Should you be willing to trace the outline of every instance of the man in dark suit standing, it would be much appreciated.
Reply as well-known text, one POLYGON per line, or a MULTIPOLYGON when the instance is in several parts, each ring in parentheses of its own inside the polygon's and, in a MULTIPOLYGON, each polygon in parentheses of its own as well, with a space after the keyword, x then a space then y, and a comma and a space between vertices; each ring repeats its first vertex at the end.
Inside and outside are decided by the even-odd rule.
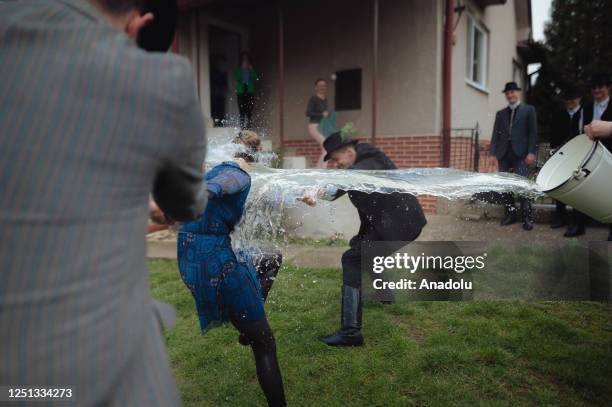
MULTIPOLYGON (((605 121, 612 121, 612 106, 610 106, 610 87, 611 83, 609 75, 605 74, 598 74, 593 77, 590 83, 591 93, 593 100, 584 105, 584 127, 594 121, 598 120, 605 121)), ((612 152, 612 139, 602 139, 601 142, 612 152)))
MULTIPOLYGON (((610 88, 611 82, 609 74, 596 74, 592 79, 590 83, 592 99, 594 100, 584 106, 584 125, 586 126, 595 121, 612 121, 612 106, 610 106, 610 88)), ((604 138, 600 140, 605 147, 612 153, 612 138, 604 138)), ((608 240, 612 240, 612 225, 610 225, 610 230, 608 240)))
MULTIPOLYGON (((576 88, 570 87, 564 91, 563 96, 564 108, 558 110, 553 116, 551 142, 551 149, 557 149, 573 138, 582 133, 583 123, 583 110, 581 105, 582 95, 576 88)), ((573 237, 585 234, 586 229, 585 225, 587 216, 574 209, 572 212, 568 229, 563 235, 567 237, 573 237)), ((556 206, 555 219, 550 227, 554 229, 562 227, 565 223, 565 217, 566 205, 560 201, 556 201, 556 206)))
MULTIPOLYGON (((537 123, 536 112, 534 107, 520 101, 521 89, 514 81, 505 84, 504 92, 509 106, 497 112, 493 130, 491 145, 491 152, 497 158, 499 171, 516 173, 522 176, 528 176, 528 167, 535 163, 538 138, 537 133, 537 123)), ((505 216, 501 223, 503 225, 508 225, 516 222, 517 215, 513 195, 509 193, 504 194, 505 216)), ((530 201, 526 198, 521 198, 521 210, 523 218, 523 230, 533 230, 533 224, 530 201)))

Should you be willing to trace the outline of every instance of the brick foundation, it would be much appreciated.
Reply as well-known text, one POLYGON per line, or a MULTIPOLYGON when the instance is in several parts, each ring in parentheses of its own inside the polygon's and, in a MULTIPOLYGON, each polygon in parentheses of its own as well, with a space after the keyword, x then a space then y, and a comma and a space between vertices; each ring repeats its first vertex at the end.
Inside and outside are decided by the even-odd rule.
MULTIPOLYGON (((437 134, 427 134, 425 135, 388 136, 376 138, 376 145, 400 168, 425 168, 438 167, 442 165, 441 142, 441 136, 437 134)), ((470 139, 451 139, 451 167, 471 171, 473 167, 473 147, 470 139)), ((290 155, 305 156, 312 167, 315 165, 322 151, 318 144, 312 139, 304 140, 286 140, 283 147, 290 155)), ((480 153, 479 162, 479 172, 493 172, 497 170, 497 160, 489 154, 490 141, 480 141, 479 146, 480 153)), ((424 195, 418 197, 425 213, 437 213, 437 197, 424 195)), ((363 138, 366 143, 370 139, 363 138)))

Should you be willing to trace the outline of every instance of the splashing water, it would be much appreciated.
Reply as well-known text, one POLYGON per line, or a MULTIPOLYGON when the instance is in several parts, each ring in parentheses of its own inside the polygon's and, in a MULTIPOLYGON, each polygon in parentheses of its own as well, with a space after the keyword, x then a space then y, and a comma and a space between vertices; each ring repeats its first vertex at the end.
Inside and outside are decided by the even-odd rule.
MULTIPOLYGON (((277 241, 284 238, 285 232, 282 227, 282 215, 285 208, 304 204, 297 201, 307 189, 322 188, 331 185, 343 190, 355 190, 369 193, 376 192, 383 193, 402 192, 417 195, 429 195, 453 200, 473 198, 477 194, 490 192, 511 193, 535 199, 543 194, 535 182, 523 177, 507 173, 477 173, 448 168, 426 168, 366 171, 362 170, 280 169, 269 168, 258 163, 251 172, 252 185, 242 222, 238 228, 235 239, 239 242, 246 242, 254 240, 277 241)), ((229 160, 241 146, 222 144, 211 146, 208 160, 212 166, 216 162, 229 160)))

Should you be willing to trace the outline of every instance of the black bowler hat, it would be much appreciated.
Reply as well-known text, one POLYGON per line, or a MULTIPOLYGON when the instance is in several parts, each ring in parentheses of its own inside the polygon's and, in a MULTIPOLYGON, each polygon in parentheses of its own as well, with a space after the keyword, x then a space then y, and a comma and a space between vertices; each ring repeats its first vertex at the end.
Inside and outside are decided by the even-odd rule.
POLYGON ((573 100, 583 96, 582 94, 577 88, 573 87, 566 87, 562 94, 562 98, 564 101, 573 100))
POLYGON ((514 90, 515 91, 520 91, 521 89, 516 82, 508 82, 507 84, 506 82, 504 89, 502 90, 502 94, 503 93, 514 90))
POLYGON ((326 150, 326 154, 323 161, 327 161, 331 158, 330 156, 333 152, 338 150, 346 146, 350 145, 354 145, 358 144, 358 141, 350 138, 349 136, 343 136, 341 132, 335 132, 328 136, 325 140, 323 144, 324 149, 326 150))
POLYGON ((591 78, 590 83, 591 88, 598 86, 610 86, 611 81, 609 75, 602 73, 600 73, 595 75, 591 78))
POLYGON ((178 13, 177 0, 146 0, 143 13, 152 13, 154 17, 152 23, 142 28, 138 34, 137 41, 138 46, 143 49, 150 52, 167 52, 170 48, 174 39, 175 30, 177 25, 178 13))

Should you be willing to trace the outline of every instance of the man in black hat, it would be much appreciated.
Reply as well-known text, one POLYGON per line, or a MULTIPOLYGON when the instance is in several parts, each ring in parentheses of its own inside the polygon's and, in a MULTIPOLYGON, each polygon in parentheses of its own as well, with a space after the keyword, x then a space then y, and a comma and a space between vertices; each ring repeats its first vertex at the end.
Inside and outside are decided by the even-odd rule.
MULTIPOLYGON (((591 93, 593 100, 586 104, 584 108, 584 124, 585 126, 589 124, 593 121, 601 120, 602 121, 612 121, 612 106, 610 106, 610 87, 611 83, 609 75, 605 74, 598 74, 593 77, 590 82, 591 93)), ((609 139, 601 139, 602 143, 612 152, 612 141, 609 139)))
MULTIPOLYGON (((537 123, 536 112, 534 107, 520 101, 521 89, 515 82, 507 82, 503 91, 508 102, 508 106, 497 112, 491 142, 491 153, 497 158, 499 171, 506 172, 512 172, 524 176, 528 176, 528 167, 534 164, 536 159, 537 138, 537 123)), ((516 222, 517 215, 514 200, 512 193, 503 194, 506 212, 501 224, 508 225, 516 222)), ((521 198, 521 210, 523 218, 523 230, 533 230, 533 224, 530 201, 526 198, 521 198)))
MULTIPOLYGON (((612 121, 612 106, 610 106, 610 88, 611 82, 609 74, 600 74, 594 75, 590 82, 591 92, 593 99, 591 102, 586 104, 584 108, 584 125, 586 126, 596 121, 612 121)), ((612 138, 603 138, 599 141, 612 153, 612 138)), ((612 223, 611 225, 608 240, 612 241, 612 223)))
MULTIPOLYGON (((553 115, 551 142, 551 148, 556 150, 573 138, 582 133, 583 123, 583 110, 581 105, 582 95, 580 91, 573 87, 568 87, 563 93, 562 97, 565 106, 559 110, 553 115)), ((572 213, 569 226, 563 236, 572 237, 583 235, 586 230, 585 224, 587 219, 585 215, 574 209, 572 213)), ((550 227, 554 229, 562 227, 565 223, 565 217, 566 205, 560 201, 556 201, 555 219, 550 227)))
MULTIPOLYGON (((340 190, 331 186, 322 189, 305 194, 301 200, 314 207, 317 198, 334 200, 347 193, 352 203, 357 209, 361 224, 358 234, 351 239, 350 248, 342 256, 343 276, 341 320, 341 329, 330 335, 318 338, 323 342, 331 346, 359 346, 363 344, 361 332, 361 243, 377 241, 398 242, 408 242, 416 239, 427 222, 417 198, 413 194, 401 193, 384 194, 376 192, 370 193, 340 190)), ((393 170, 397 168, 391 160, 381 151, 369 143, 359 143, 340 132, 329 135, 323 144, 326 154, 324 158, 330 168, 365 170, 393 170)))

